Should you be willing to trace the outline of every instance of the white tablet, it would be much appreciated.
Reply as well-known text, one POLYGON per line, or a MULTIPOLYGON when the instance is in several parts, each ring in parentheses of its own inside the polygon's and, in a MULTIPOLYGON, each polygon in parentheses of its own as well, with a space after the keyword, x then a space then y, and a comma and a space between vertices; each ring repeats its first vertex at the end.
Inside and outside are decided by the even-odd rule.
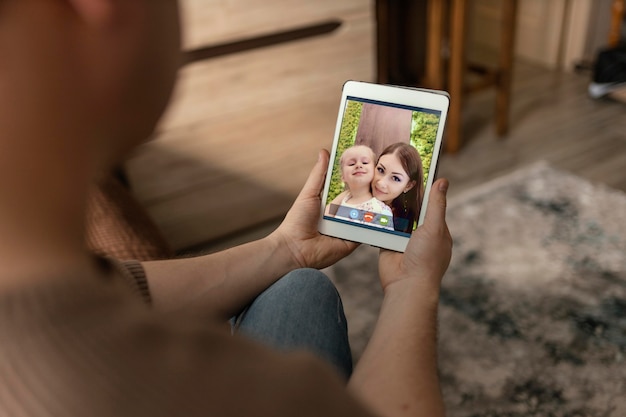
POLYGON ((446 92, 348 81, 343 88, 336 128, 326 180, 322 196, 322 211, 318 230, 323 234, 393 250, 403 252, 412 232, 423 222, 428 193, 436 175, 437 160, 440 153, 444 127, 450 98, 446 92))

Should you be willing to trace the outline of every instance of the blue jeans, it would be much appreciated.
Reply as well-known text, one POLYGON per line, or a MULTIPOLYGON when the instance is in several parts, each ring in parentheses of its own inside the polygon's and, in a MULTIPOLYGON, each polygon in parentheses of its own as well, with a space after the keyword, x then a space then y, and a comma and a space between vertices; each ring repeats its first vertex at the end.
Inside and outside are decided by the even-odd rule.
POLYGON ((347 331, 347 325, 340 297, 333 283, 320 271, 312 269, 301 269, 290 272, 262 293, 240 314, 234 320, 233 331, 244 335, 281 350, 306 349, 332 364, 347 378, 351 375, 353 365, 347 331))

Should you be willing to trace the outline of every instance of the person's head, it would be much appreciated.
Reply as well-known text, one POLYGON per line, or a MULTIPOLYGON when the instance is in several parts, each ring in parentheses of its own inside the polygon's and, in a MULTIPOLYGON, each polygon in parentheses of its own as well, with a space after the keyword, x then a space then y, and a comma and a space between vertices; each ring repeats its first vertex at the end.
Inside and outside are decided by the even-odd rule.
POLYGON ((75 149, 88 147, 95 159, 111 160, 121 158, 127 151, 150 136, 170 97, 180 60, 180 42, 177 0, 0 0, 0 52, 5 57, 0 72, 0 89, 4 98, 0 104, 0 111, 15 122, 15 129, 34 138, 42 136, 25 122, 29 120, 32 125, 49 126, 49 134, 59 141, 71 136, 81 137, 84 142, 66 143, 66 147, 75 149))
POLYGON ((354 191, 358 188, 365 188, 369 191, 374 174, 374 169, 376 157, 372 149, 364 145, 355 145, 345 150, 340 158, 341 174, 342 181, 346 184, 347 188, 354 191))
POLYGON ((397 230, 408 232, 412 231, 413 225, 416 220, 420 210, 423 193, 423 169, 420 155, 416 149, 408 144, 398 142, 386 147, 378 158, 372 186, 372 193, 375 198, 391 206, 394 216, 394 225, 397 230), (406 218, 406 222, 399 220, 406 218))

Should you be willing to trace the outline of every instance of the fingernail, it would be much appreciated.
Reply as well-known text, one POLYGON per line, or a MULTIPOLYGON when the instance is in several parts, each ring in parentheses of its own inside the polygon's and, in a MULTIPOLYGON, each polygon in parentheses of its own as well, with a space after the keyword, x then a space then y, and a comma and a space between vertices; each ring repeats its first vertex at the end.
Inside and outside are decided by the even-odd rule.
POLYGON ((446 193, 448 189, 449 184, 447 180, 446 182, 444 179, 444 181, 440 181, 439 186, 439 190, 442 192, 446 193))

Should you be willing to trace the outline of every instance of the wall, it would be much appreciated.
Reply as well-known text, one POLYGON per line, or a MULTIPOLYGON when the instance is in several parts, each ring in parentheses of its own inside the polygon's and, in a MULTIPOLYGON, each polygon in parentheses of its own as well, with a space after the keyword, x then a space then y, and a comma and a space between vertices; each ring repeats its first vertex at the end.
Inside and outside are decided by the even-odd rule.
MULTIPOLYGON (((551 69, 573 70, 578 63, 592 60, 598 49, 606 44, 610 19, 611 0, 518 0, 518 12, 516 38, 516 56, 551 69)), ((499 18, 500 0, 476 0, 473 4, 469 25, 469 35, 473 44, 482 47, 497 50, 499 38, 499 18)))

